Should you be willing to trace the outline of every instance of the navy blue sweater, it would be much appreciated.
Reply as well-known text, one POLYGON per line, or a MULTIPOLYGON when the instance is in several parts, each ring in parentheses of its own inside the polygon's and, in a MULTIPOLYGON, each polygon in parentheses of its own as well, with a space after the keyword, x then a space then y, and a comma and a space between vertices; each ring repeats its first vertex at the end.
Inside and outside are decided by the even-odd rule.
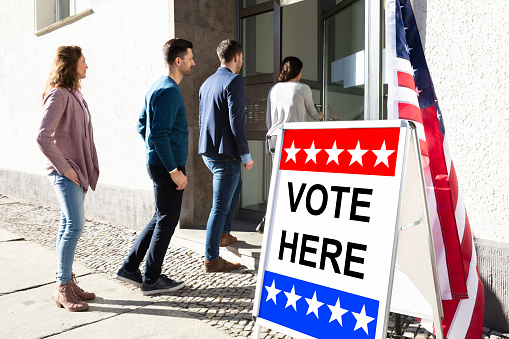
POLYGON ((137 130, 144 140, 146 145, 147 164, 164 166, 169 172, 180 166, 185 166, 188 155, 188 129, 185 106, 180 89, 176 82, 170 76, 161 76, 151 87, 148 91, 145 98, 145 103, 140 115, 137 126, 137 130))
POLYGON ((246 135, 245 116, 245 83, 244 79, 241 75, 235 74, 228 68, 224 67, 219 67, 217 71, 206 80, 202 85, 199 93, 200 97, 199 118, 200 135, 198 153, 201 154, 225 154, 231 156, 236 159, 242 158, 242 161, 247 162, 251 159, 246 135))

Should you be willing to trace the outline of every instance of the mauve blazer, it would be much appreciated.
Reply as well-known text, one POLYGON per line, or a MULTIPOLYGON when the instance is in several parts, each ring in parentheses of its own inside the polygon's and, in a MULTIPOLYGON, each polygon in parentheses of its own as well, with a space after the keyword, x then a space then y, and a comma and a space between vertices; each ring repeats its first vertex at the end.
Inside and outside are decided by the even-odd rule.
MULTIPOLYGON (((47 93, 43 103, 43 118, 40 125, 37 142, 42 152, 47 158, 49 162, 46 168, 48 174, 56 170, 61 175, 72 167, 76 172, 85 192, 87 191, 89 186, 95 190, 99 174, 99 168, 96 150, 93 139, 93 130, 90 118, 86 127, 86 120, 85 111, 78 98, 70 90, 61 88, 53 88, 47 93)), ((88 109, 87 103, 83 99, 83 104, 88 109)))

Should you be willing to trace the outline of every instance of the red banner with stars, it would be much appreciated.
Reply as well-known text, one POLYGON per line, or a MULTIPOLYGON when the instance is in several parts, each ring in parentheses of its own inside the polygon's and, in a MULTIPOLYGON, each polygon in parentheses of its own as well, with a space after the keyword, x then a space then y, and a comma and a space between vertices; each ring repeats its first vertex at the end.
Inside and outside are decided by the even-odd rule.
POLYGON ((394 176, 398 151, 400 128, 353 128, 351 129, 307 129, 285 130, 280 166, 280 170, 304 171, 384 176, 394 176))

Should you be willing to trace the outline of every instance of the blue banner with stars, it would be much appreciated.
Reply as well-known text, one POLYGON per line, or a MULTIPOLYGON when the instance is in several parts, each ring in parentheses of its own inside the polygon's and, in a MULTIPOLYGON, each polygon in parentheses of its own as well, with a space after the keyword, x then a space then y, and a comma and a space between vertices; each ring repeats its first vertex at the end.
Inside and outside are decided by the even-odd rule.
POLYGON ((379 301, 353 294, 282 275, 265 270, 260 304, 259 317, 315 338, 375 338, 379 305, 379 301))

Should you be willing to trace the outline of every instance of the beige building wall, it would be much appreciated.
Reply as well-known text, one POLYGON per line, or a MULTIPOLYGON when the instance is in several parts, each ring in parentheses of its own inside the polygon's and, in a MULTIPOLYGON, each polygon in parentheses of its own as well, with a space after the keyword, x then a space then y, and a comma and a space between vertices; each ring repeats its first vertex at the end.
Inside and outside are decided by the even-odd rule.
POLYGON ((427 60, 444 120, 449 146, 475 240, 479 272, 484 285, 485 299, 485 310, 484 325, 489 328, 509 332, 509 292, 507 280, 509 275, 509 161, 506 155, 509 148, 509 97, 506 92, 509 87, 509 68, 507 64, 507 57, 509 50, 509 35, 506 28, 509 24, 509 3, 505 1, 494 1, 487 3, 471 0, 458 1, 414 0, 414 10, 421 34, 427 60))
MULTIPOLYGON (((101 1, 90 0, 91 14, 77 21, 40 36, 35 36, 36 1, 17 2, 1 0, 0 25, 0 124, 3 128, 0 137, 0 170, 8 174, 0 175, 1 187, 9 186, 11 195, 39 200, 53 199, 53 192, 44 185, 44 174, 41 169, 45 161, 35 142, 40 115, 40 97, 55 49, 61 45, 77 44, 83 48, 89 67, 88 76, 83 83, 83 90, 92 112, 101 171, 99 192, 88 195, 87 203, 102 207, 92 209, 92 216, 113 218, 136 228, 148 215, 150 208, 144 208, 146 213, 127 222, 125 211, 151 200, 151 183, 146 173, 144 162, 143 143, 135 131, 135 123, 146 89, 164 70, 160 48, 167 39, 177 36, 187 38, 194 42, 197 65, 192 76, 183 80, 182 88, 187 106, 191 138, 188 168, 191 185, 186 189, 182 223, 190 224, 204 223, 210 202, 210 177, 200 157, 196 155, 198 132, 198 89, 203 80, 215 70, 218 64, 214 49, 221 39, 235 36, 235 0, 214 1, 200 0, 101 1), (17 186, 12 184, 12 175, 21 180, 17 186), (116 192, 112 197, 106 193, 112 190, 116 192)), ((414 7, 429 66, 444 117, 448 139, 474 236, 481 239, 509 243, 509 161, 505 155, 509 146, 509 97, 506 92, 509 80, 507 60, 509 37, 505 29, 509 23, 509 3, 502 1, 485 4, 472 0, 465 2, 446 2, 435 0, 414 0, 414 7)))
POLYGON ((509 35, 506 28, 509 24, 509 1, 494 1, 489 4, 473 0, 455 1, 423 0, 414 0, 414 10, 425 49, 425 53, 444 120, 449 145, 474 237, 509 244, 509 160, 506 155, 509 148, 509 96, 507 92, 509 85, 509 67, 507 63, 507 56, 509 52, 509 35))

